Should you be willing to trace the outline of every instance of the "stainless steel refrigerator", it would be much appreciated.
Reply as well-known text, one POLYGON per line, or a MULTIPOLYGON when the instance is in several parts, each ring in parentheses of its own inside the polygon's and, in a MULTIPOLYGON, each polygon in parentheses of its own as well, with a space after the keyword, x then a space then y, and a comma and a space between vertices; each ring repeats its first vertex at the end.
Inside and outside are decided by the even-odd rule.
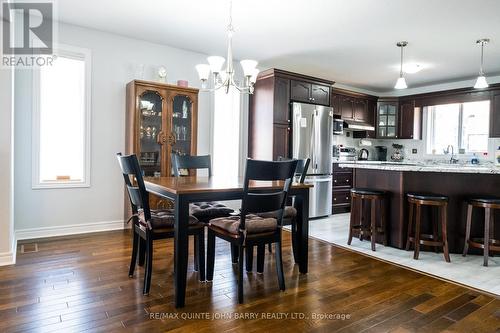
POLYGON ((293 138, 292 143, 292 157, 299 159, 310 158, 311 160, 306 179, 306 183, 311 183, 315 186, 311 190, 310 195, 309 216, 313 218, 330 215, 332 207, 332 163, 333 109, 330 107, 294 102, 292 105, 292 121, 293 129, 292 134, 293 138))

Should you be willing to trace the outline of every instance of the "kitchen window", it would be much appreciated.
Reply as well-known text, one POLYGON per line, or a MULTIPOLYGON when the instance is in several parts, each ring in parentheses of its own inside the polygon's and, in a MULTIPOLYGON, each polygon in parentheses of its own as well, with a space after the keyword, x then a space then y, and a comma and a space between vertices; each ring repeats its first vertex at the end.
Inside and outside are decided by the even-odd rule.
POLYGON ((427 107, 426 117, 427 123, 427 154, 443 154, 448 145, 453 145, 457 154, 460 148, 466 153, 483 153, 488 151, 489 124, 490 102, 489 100, 482 101, 439 105, 427 107))
POLYGON ((51 188, 84 187, 90 186, 90 66, 90 54, 88 50, 70 47, 61 47, 54 51, 56 57, 51 66, 43 66, 33 72, 33 123, 32 151, 33 155, 32 180, 32 188, 51 188))

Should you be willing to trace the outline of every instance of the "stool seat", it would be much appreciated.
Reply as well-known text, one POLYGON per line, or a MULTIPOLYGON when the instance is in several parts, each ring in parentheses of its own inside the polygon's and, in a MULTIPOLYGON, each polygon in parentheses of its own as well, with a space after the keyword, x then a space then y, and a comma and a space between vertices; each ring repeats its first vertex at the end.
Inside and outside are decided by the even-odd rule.
POLYGON ((365 195, 378 195, 380 196, 385 194, 385 192, 383 191, 375 190, 367 188, 353 188, 350 190, 352 194, 365 195))
POLYGON ((487 204, 500 205, 500 198, 496 197, 481 197, 483 198, 477 197, 473 197, 469 199, 468 202, 473 203, 487 204))
POLYGON ((429 193, 407 193, 407 197, 412 199, 430 201, 448 201, 448 197, 444 195, 429 193))

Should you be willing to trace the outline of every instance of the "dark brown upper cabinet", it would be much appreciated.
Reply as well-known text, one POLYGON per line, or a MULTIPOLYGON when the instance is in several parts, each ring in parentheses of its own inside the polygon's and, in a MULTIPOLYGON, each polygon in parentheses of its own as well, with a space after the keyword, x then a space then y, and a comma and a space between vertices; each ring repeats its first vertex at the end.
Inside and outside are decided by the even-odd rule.
POLYGON ((398 139, 398 99, 380 99, 378 103, 377 110, 377 120, 376 124, 377 138, 381 138, 398 139))
POLYGON ((493 138, 500 138, 500 91, 494 91, 496 92, 492 92, 491 100, 490 123, 490 137, 493 138))
POLYGON ((330 105, 330 88, 331 87, 322 85, 312 84, 312 102, 316 104, 326 105, 330 105))
POLYGON ((295 101, 326 105, 330 106, 330 88, 334 82, 322 79, 276 69, 270 69, 260 73, 255 84, 254 94, 250 95, 249 120, 249 140, 248 153, 251 158, 268 160, 283 157, 291 157, 292 144, 290 140, 292 129, 290 115, 291 109, 291 103, 295 101))
POLYGON ((345 120, 349 120, 354 119, 354 100, 352 97, 346 96, 342 96, 341 94, 340 99, 340 110, 341 118, 345 120))
POLYGON ((368 112, 368 100, 358 98, 354 100, 354 120, 362 122, 367 122, 367 121, 369 117, 368 112))
POLYGON ((291 98, 293 101, 304 102, 323 105, 330 105, 330 86, 324 85, 313 84, 309 82, 296 80, 291 80, 291 98))
POLYGON ((420 107, 415 107, 415 100, 401 100, 399 104, 399 108, 398 139, 411 139, 420 140, 422 137, 422 115, 420 107))

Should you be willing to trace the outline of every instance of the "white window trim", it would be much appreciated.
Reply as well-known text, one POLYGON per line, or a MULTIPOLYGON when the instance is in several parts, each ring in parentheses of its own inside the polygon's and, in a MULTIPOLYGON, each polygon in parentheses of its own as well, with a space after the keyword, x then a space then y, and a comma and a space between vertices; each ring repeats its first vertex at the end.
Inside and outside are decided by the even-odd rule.
POLYGON ((91 52, 89 49, 76 47, 62 44, 54 45, 54 54, 85 61, 85 103, 84 146, 85 157, 84 174, 84 179, 80 181, 66 181, 40 182, 40 169, 39 167, 40 151, 40 74, 39 69, 33 68, 33 77, 32 124, 32 189, 49 189, 72 188, 83 188, 91 186, 91 163, 90 159, 91 155, 91 83, 92 79, 91 74, 91 52))
MULTIPOLYGON (((422 126, 422 131, 424 147, 424 158, 441 157, 445 157, 450 156, 442 152, 437 152, 436 154, 432 154, 428 152, 428 147, 432 139, 429 136, 429 127, 433 125, 428 122, 430 108, 435 107, 434 106, 425 106, 422 113, 423 117, 422 126)), ((467 152, 464 154, 460 154, 460 156, 471 156, 475 154, 489 153, 489 145, 486 150, 487 151, 481 152, 467 152)), ((490 101, 490 118, 488 122, 488 129, 490 129, 491 111, 491 99, 484 99, 490 101)), ((455 151, 454 154, 459 155, 459 147, 454 147, 455 151)), ((467 102, 462 102, 457 104, 463 104, 467 102)), ((459 107, 462 109, 462 106, 459 107)))

